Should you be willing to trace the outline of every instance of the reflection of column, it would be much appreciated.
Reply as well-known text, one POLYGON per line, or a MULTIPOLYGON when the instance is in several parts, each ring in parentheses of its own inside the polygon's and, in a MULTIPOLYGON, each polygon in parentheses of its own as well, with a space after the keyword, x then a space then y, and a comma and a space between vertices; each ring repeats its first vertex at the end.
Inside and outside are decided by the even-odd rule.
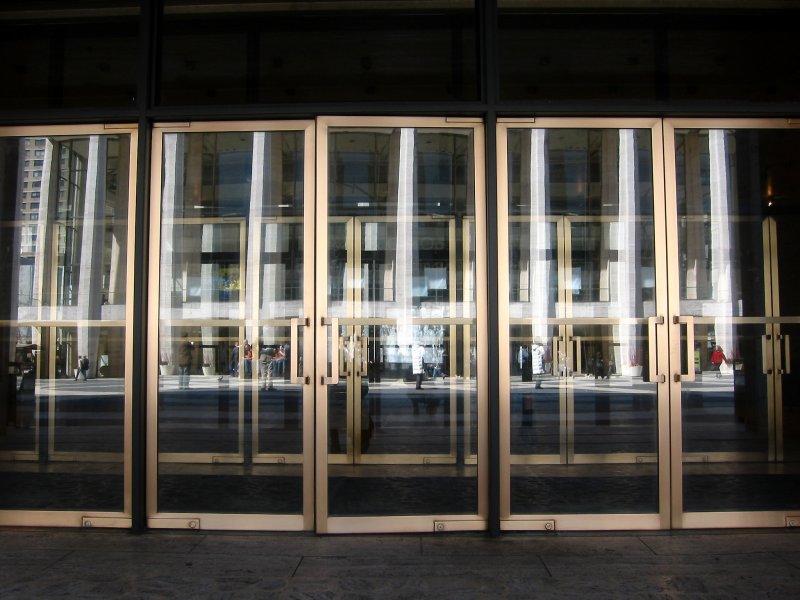
MULTIPOLYGON (((530 132, 530 216, 531 238, 529 248, 529 268, 531 273, 530 284, 530 299, 531 317, 543 320, 551 316, 549 285, 552 274, 550 251, 552 245, 550 225, 546 219, 550 209, 549 178, 547 158, 546 129, 535 129, 530 132)), ((543 322, 538 322, 533 329, 533 338, 539 338, 544 343, 548 336, 548 326, 543 322)))
POLYGON ((700 137, 695 131, 683 136, 685 157, 684 163, 685 173, 685 195, 686 207, 685 212, 687 216, 685 239, 686 269, 685 300, 702 300, 708 298, 708 284, 706 266, 706 245, 705 224, 700 217, 706 213, 703 203, 704 193, 704 187, 702 179, 702 163, 700 137))
POLYGON ((86 325, 87 320, 100 320, 103 301, 103 280, 104 262, 103 258, 105 227, 105 201, 107 150, 107 138, 95 135, 89 138, 86 179, 84 198, 78 288, 78 319, 85 322, 78 325, 77 346, 78 355, 90 357, 90 375, 98 362, 98 344, 100 328, 86 325))
MULTIPOLYGON (((618 221, 615 225, 616 231, 616 299, 611 308, 611 314, 621 318, 641 316, 637 314, 641 307, 641 283, 637 277, 641 268, 641 240, 637 234, 636 207, 637 194, 638 166, 635 130, 619 130, 619 161, 618 174, 619 180, 618 221)), ((635 341, 636 329, 634 325, 619 325, 619 336, 622 365, 641 365, 642 357, 638 355, 639 349, 635 341)))
MULTIPOLYGON (((171 319, 173 311, 179 307, 185 298, 185 287, 177 285, 178 281, 183 279, 182 265, 183 255, 183 227, 175 221, 182 216, 184 190, 185 134, 168 133, 163 136, 163 176, 161 241, 160 294, 159 302, 161 315, 171 319)), ((177 362, 177 350, 178 344, 177 340, 168 348, 162 346, 161 350, 165 355, 160 358, 173 364, 177 362)), ((177 337, 176 331, 171 337, 177 337)))
MULTIPOLYGON (((48 137, 44 150, 44 160, 42 171, 38 225, 33 228, 36 237, 32 292, 33 306, 39 308, 39 314, 30 316, 39 319, 48 319, 53 315, 41 313, 46 305, 56 305, 57 290, 52 290, 48 293, 50 279, 49 275, 54 265, 51 265, 52 249, 50 241, 52 236, 52 229, 49 224, 56 219, 58 196, 58 172, 59 164, 56 148, 48 137)), ((35 332, 33 344, 40 344, 37 338, 39 334, 35 332)))
MULTIPOLYGON (((396 189, 397 216, 396 285, 396 305, 398 309, 398 343, 401 349, 413 343, 413 329, 410 318, 413 306, 413 271, 414 247, 413 234, 414 194, 414 128, 401 128, 399 134, 399 149, 395 162, 390 155, 390 168, 397 167, 396 186, 392 186, 390 194, 396 189)), ((394 142, 391 147, 395 147, 394 142)))
POLYGON ((109 277, 109 291, 108 304, 113 305, 125 305, 126 284, 127 280, 127 237, 128 209, 129 155, 130 149, 128 136, 121 136, 115 140, 117 151, 117 183, 116 190, 110 194, 114 217, 111 244, 111 257, 109 277))
MULTIPOLYGON (((261 242, 249 244, 247 256, 248 290, 246 312, 250 315, 255 303, 259 303, 259 318, 278 318, 286 316, 284 307, 286 279, 285 264, 275 258, 280 256, 286 242, 285 236, 289 234, 289 228, 280 223, 270 222, 262 225, 262 217, 269 206, 277 206, 280 202, 282 174, 282 161, 281 136, 270 133, 254 132, 252 172, 253 172, 250 195, 249 228, 260 227, 258 234, 247 236, 248 240, 261 242), (270 254, 270 259, 262 262, 263 254, 270 254), (259 291, 260 299, 254 297, 255 290, 259 291)), ((265 342, 270 343, 277 333, 273 327, 264 328, 265 342)))
MULTIPOLYGON (((731 263, 731 224, 730 219, 732 204, 729 192, 729 174, 727 160, 726 132, 722 130, 709 130, 709 167, 710 213, 711 273, 712 298, 715 305, 712 314, 719 316, 734 314, 731 263)), ((729 322, 715 324, 716 343, 721 346, 726 354, 733 352, 732 326, 729 322)))
MULTIPOLYGON (((614 213, 614 206, 620 203, 619 197, 623 165, 619 153, 621 149, 622 141, 618 130, 606 129, 602 131, 601 162, 601 214, 605 216, 614 213)), ((612 298, 613 278, 612 270, 614 261, 613 254, 615 240, 612 231, 611 224, 602 221, 596 225, 596 229, 599 233, 599 245, 600 255, 597 263, 598 275, 598 302, 611 302, 617 298, 612 298)), ((586 231, 591 236, 592 228, 586 231)), ((589 273, 585 273, 583 277, 589 277, 589 273)), ((592 285, 587 280, 584 285, 592 285)))

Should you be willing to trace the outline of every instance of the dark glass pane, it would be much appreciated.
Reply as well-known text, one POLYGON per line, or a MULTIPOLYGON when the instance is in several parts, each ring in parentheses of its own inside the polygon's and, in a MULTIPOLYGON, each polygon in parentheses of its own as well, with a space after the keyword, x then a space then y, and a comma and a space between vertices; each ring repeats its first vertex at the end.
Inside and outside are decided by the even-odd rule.
POLYGON ((68 9, 58 2, 5 3, 0 12, 0 70, 0 109, 58 108, 67 107, 122 107, 135 105, 138 63, 138 3, 107 0, 100 2, 71 2, 68 9))
POLYGON ((766 102, 773 101, 796 101, 800 94, 800 70, 796 67, 800 54, 794 29, 796 14, 789 27, 785 18, 776 15, 765 19, 741 18, 705 19, 694 26, 677 25, 670 28, 667 37, 670 98, 678 100, 733 100, 766 102))
POLYGON ((416 101, 476 99, 478 95, 475 21, 473 8, 467 3, 467 9, 427 8, 423 11, 353 10, 338 9, 327 12, 288 13, 271 10, 236 12, 222 8, 216 13, 189 13, 186 7, 169 4, 165 10, 159 103, 166 105, 189 104, 349 101, 416 101))
POLYGON ((506 101, 534 100, 543 102, 566 101, 634 101, 725 102, 794 102, 800 95, 800 72, 796 67, 799 53, 793 28, 799 14, 792 10, 777 10, 739 14, 730 10, 709 14, 701 12, 639 13, 556 14, 522 9, 518 4, 503 7, 501 2, 498 43, 500 99, 506 101))
POLYGON ((505 100, 574 100, 603 98, 648 100, 656 97, 655 33, 652 29, 640 27, 637 23, 606 16, 555 16, 524 14, 504 11, 500 13, 498 42, 500 85, 500 99, 505 100))

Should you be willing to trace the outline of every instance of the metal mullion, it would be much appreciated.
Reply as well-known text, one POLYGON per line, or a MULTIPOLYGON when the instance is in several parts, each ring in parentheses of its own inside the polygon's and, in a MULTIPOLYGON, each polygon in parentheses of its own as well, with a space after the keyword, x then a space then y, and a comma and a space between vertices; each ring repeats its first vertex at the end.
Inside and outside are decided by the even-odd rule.
MULTIPOLYGON (((126 503, 130 501, 131 527, 134 533, 142 533, 147 530, 148 507, 148 480, 154 486, 157 480, 148 476, 148 392, 152 389, 147 377, 152 377, 148 359, 149 335, 153 329, 148 319, 150 298, 149 283, 150 233, 152 225, 150 218, 150 168, 153 148, 151 123, 146 114, 151 104, 154 85, 158 38, 158 30, 161 0, 146 0, 140 4, 139 55, 136 110, 139 123, 130 157, 136 172, 135 183, 131 182, 134 211, 128 231, 133 241, 129 246, 129 266, 128 281, 132 282, 128 291, 128 340, 130 390, 129 403, 129 425, 126 429, 126 460, 130 460, 130 475, 125 487, 130 486, 130 493, 126 495, 126 503)), ((157 391, 157 382, 152 387, 157 391)))
POLYGON ((681 372, 681 327, 677 320, 681 311, 679 281, 680 264, 677 244, 679 239, 676 184, 677 176, 675 153, 675 132, 677 124, 668 120, 663 123, 663 150, 666 238, 669 245, 666 254, 667 303, 666 308, 667 321, 665 326, 669 348, 668 353, 659 355, 667 357, 666 368, 660 370, 667 373, 667 385, 669 389, 669 450, 670 528, 681 528, 685 527, 685 516, 683 512, 683 481, 682 386, 680 380, 673 375, 681 372))
MULTIPOLYGON (((314 326, 310 333, 315 339, 314 362, 316 366, 316 374, 314 378, 314 421, 313 428, 315 443, 315 451, 310 459, 313 460, 315 499, 314 503, 315 529, 317 533, 329 533, 328 490, 329 462, 328 447, 328 389, 323 381, 328 371, 328 340, 327 325, 322 324, 324 319, 329 317, 327 292, 328 264, 327 258, 328 246, 328 167, 328 124, 320 119, 316 124, 315 164, 307 166, 314 170, 316 183, 315 194, 306 200, 313 203, 317 214, 314 223, 316 248, 313 260, 315 265, 315 286, 314 290, 315 304, 314 326)), ((335 359, 337 349, 332 347, 332 369, 338 369, 335 359)))
POLYGON ((769 248, 765 255, 765 273, 768 273, 765 283, 769 282, 769 291, 771 295, 771 303, 766 304, 769 316, 779 320, 771 325, 773 365, 772 380, 768 385, 768 422, 769 452, 770 459, 782 463, 784 459, 783 443, 783 406, 782 387, 783 379, 780 310, 780 292, 779 285, 777 223, 775 218, 771 217, 766 220, 768 231, 769 248))
POLYGON ((508 205, 508 133, 509 125, 500 124, 495 127, 497 132, 496 165, 497 206, 495 219, 497 235, 497 269, 496 277, 497 287, 497 300, 490 299, 497 311, 497 358, 499 366, 500 403, 498 413, 498 428, 491 431, 499 433, 498 465, 491 466, 499 471, 499 511, 501 521, 511 519, 511 464, 518 464, 524 460, 522 457, 514 457, 511 453, 511 371, 510 343, 511 323, 509 312, 510 285, 509 243, 509 224, 517 220, 509 214, 508 205))
POLYGON ((652 140, 653 194, 653 212, 656 282, 656 305, 654 325, 647 327, 648 336, 655 335, 655 356, 650 356, 650 361, 656 361, 656 381, 651 383, 656 383, 657 417, 658 509, 661 529, 669 529, 671 525, 671 486, 670 477, 672 466, 672 458, 670 442, 670 410, 669 355, 670 349, 669 326, 663 321, 658 326, 659 318, 668 314, 669 294, 668 260, 671 249, 667 221, 667 198, 665 188, 666 184, 664 160, 664 137, 662 121, 658 120, 651 129, 652 140))

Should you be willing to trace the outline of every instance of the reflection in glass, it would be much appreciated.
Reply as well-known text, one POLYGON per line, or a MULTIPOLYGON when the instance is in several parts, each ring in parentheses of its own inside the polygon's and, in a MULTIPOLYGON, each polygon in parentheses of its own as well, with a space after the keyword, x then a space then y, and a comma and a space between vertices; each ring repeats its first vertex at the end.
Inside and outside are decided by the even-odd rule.
POLYGON ((797 171, 792 160, 798 141, 796 131, 720 130, 677 130, 675 136, 677 180, 681 315, 694 318, 682 328, 682 366, 694 380, 682 383, 682 410, 684 466, 684 511, 778 510, 800 507, 796 496, 798 445, 796 383, 791 372, 792 335, 797 311, 794 238, 798 222, 797 171))
POLYGON ((655 281, 651 136, 650 130, 510 129, 508 133, 509 215, 510 418, 511 476, 511 512, 524 514, 613 513, 645 513, 658 511, 657 462, 657 401, 655 385, 648 380, 649 317, 655 315, 655 281))
POLYGON ((17 249, 0 267, 6 292, 0 299, 2 319, 0 351, 2 395, 0 401, 0 509, 124 510, 125 375, 128 199, 130 154, 130 138, 126 135, 74 135, 0 139, 2 156, 0 237, 4 247, 17 249))
POLYGON ((298 348, 292 347, 291 319, 304 317, 303 257, 303 131, 275 132, 166 133, 163 138, 160 289, 158 432, 159 461, 158 511, 166 512, 302 514, 303 404, 301 385, 290 382, 290 364, 296 359, 300 376, 303 372, 301 327, 297 327, 298 348))
POLYGON ((471 129, 384 128, 331 128, 328 139, 328 316, 334 319, 328 344, 329 370, 339 373, 339 383, 327 387, 328 451, 328 511, 330 516, 466 514, 477 513, 477 410, 474 275, 475 262, 474 179, 474 141, 471 129))

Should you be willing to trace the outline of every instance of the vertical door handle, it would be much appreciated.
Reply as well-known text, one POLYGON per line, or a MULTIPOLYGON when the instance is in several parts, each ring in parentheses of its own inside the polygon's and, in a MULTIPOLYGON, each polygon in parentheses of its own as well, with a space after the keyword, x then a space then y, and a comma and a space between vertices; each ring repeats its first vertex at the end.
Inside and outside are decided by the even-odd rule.
POLYGON ((694 340, 695 340, 694 331, 694 316, 674 316, 673 323, 680 325, 686 325, 686 373, 681 372, 674 374, 674 381, 679 382, 683 381, 688 382, 695 381, 694 340))
POLYGON ((571 340, 575 342, 575 368, 572 373, 578 373, 578 374, 582 373, 582 359, 581 340, 581 336, 573 336, 571 340))
POLYGON ((648 381, 652 383, 657 382, 662 383, 664 378, 660 379, 658 375, 657 360, 657 349, 656 326, 664 324, 664 316, 648 317, 648 381))
POLYGON ((367 374, 367 343, 368 339, 367 336, 355 336, 355 343, 354 352, 355 356, 353 357, 355 365, 357 365, 356 375, 363 376, 367 374))
POLYGON ((330 326, 332 334, 331 341, 332 346, 331 375, 330 377, 323 375, 320 382, 324 385, 337 385, 339 382, 339 373, 340 369, 339 360, 340 334, 339 321, 338 317, 327 318, 322 317, 321 326, 330 326))
POLYGON ((560 336, 555 336, 552 338, 553 344, 552 366, 552 375, 555 377, 560 377, 560 336))
MULTIPOLYGON (((298 376, 298 361, 299 349, 297 332, 301 319, 297 318, 291 318, 290 323, 290 384, 296 384, 301 383, 308 384, 310 381, 310 377, 306 375, 301 380, 298 376)), ((307 317, 301 320, 304 327, 309 327, 310 321, 307 317)))
POLYGON ((784 355, 783 362, 784 366, 783 371, 784 374, 791 374, 791 366, 790 343, 790 337, 787 333, 781 336, 784 342, 784 355))
POLYGON ((762 374, 768 375, 772 375, 773 370, 772 367, 772 351, 771 344, 772 336, 769 334, 765 334, 761 336, 762 340, 762 374))
POLYGON ((368 374, 368 337, 363 335, 360 339, 360 344, 361 372, 360 376, 364 376, 368 374))

